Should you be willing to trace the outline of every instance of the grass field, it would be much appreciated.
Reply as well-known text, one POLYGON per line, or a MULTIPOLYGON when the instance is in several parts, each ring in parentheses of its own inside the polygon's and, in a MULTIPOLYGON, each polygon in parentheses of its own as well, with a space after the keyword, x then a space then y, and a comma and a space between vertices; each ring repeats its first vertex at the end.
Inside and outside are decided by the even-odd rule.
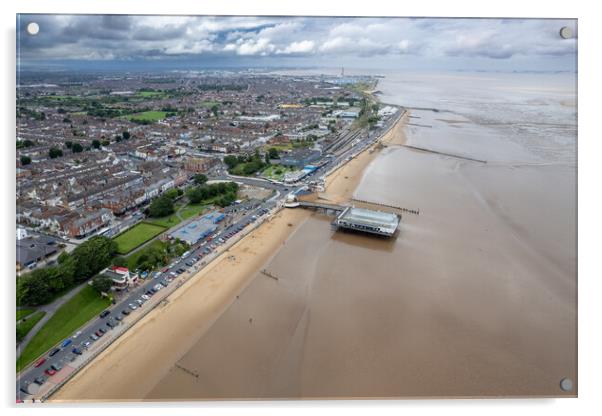
POLYGON ((165 118, 168 112, 160 111, 147 111, 145 112, 137 113, 125 116, 128 120, 139 121, 144 121, 155 122, 161 120, 165 118))
POLYGON ((183 219, 187 219, 195 216, 200 214, 207 208, 207 204, 190 204, 186 206, 179 212, 183 219))
POLYGON ((136 95, 145 98, 154 98, 163 97, 167 95, 165 92, 161 91, 138 91, 136 95))
POLYGON ((46 313, 45 311, 37 311, 29 316, 26 320, 16 325, 16 335, 17 341, 21 341, 37 323, 43 318, 46 313))
POLYGON ((27 316, 31 314, 36 310, 33 309, 20 309, 16 310, 16 321, 18 321, 27 316))
POLYGON ((179 216, 175 213, 165 217, 146 220, 150 223, 169 228, 173 227, 179 224, 182 220, 185 220, 201 213, 207 208, 207 204, 215 198, 212 198, 200 204, 189 204, 178 210, 179 216))
POLYGON ((117 244, 117 252, 120 254, 126 254, 151 239, 163 232, 167 228, 156 223, 141 222, 123 233, 115 237, 114 240, 117 244))
POLYGON ((17 360, 17 371, 19 371, 48 350, 54 345, 73 334, 76 330, 107 307, 109 306, 110 302, 107 298, 101 298, 97 292, 90 286, 86 285, 81 291, 59 308, 27 345, 17 360))
POLYGON ((174 213, 170 215, 165 217, 149 219, 147 221, 150 223, 158 225, 166 228, 170 228, 180 223, 181 221, 178 216, 174 213))
POLYGON ((282 181, 285 173, 290 172, 297 170, 297 169, 289 167, 278 165, 271 165, 262 171, 261 176, 273 180, 282 181))

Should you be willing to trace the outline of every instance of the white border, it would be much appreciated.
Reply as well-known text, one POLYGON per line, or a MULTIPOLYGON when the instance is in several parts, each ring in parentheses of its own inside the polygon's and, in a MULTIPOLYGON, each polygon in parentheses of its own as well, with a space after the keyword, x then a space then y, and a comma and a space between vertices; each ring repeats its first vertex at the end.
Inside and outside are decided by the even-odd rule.
POLYGON ((344 411, 346 415, 373 413, 384 414, 406 411, 432 414, 444 412, 448 415, 486 414, 501 415, 530 413, 547 415, 594 414, 601 410, 600 355, 602 348, 599 319, 602 274, 598 263, 601 213, 600 159, 602 138, 596 123, 600 118, 600 77, 602 73, 599 42, 602 23, 594 7, 572 1, 527 2, 523 0, 499 0, 495 2, 469 0, 397 2, 382 0, 356 2, 337 0, 311 0, 295 1, 275 0, 219 0, 215 1, 173 0, 152 3, 148 0, 105 0, 99 1, 37 0, 2 1, 3 44, 2 87, 0 115, 4 126, 1 192, 5 196, 2 206, 2 237, 5 247, 1 252, 2 261, 5 314, 2 322, 3 374, 2 381, 3 403, 10 413, 28 414, 36 409, 14 405, 14 255, 14 201, 15 179, 14 175, 15 75, 15 13, 35 13, 191 14, 302 15, 492 17, 551 17, 579 19, 579 292, 579 399, 392 401, 234 402, 167 404, 109 404, 96 408, 92 406, 47 405, 41 410, 46 414, 68 415, 73 414, 99 415, 117 411, 131 414, 140 410, 146 415, 163 415, 176 409, 183 414, 220 413, 245 410, 250 414, 264 415, 269 414, 316 412, 322 414, 344 411))

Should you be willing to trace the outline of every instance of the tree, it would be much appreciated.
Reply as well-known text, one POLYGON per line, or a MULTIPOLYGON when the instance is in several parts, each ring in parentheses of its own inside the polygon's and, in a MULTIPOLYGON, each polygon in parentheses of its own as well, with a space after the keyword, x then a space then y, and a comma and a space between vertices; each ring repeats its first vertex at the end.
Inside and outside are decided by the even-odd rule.
POLYGON ((279 154, 277 149, 273 147, 272 147, 268 149, 269 158, 272 159, 277 159, 279 158, 279 154))
POLYGON ((109 292, 113 284, 112 280, 108 277, 104 276, 98 276, 92 280, 92 287, 100 294, 109 292))
POLYGON ((204 199, 204 195, 200 187, 193 187, 188 191, 187 196, 191 204, 197 204, 199 203, 204 199))
POLYGON ((108 140, 103 140, 101 144, 103 145, 101 146, 108 146, 110 145, 110 141, 108 140))
POLYGON ((155 218, 159 217, 163 217, 171 214, 174 212, 174 208, 173 199, 167 195, 163 194, 152 202, 149 207, 149 216, 155 218))
POLYGON ((126 258, 122 256, 118 256, 114 258, 112 262, 113 265, 122 267, 126 267, 128 266, 128 262, 126 258))
POLYGON ((265 162, 266 164, 270 164, 270 156, 268 152, 266 152, 265 155, 265 162))
POLYGON ((100 141, 96 139, 95 138, 92 142, 92 147, 96 149, 99 149, 101 145, 100 141))
POLYGON ((31 163, 31 158, 29 156, 23 155, 20 158, 21 165, 27 165, 31 163))
POLYGON ((123 139, 126 140, 130 139, 131 135, 128 131, 123 131, 122 136, 123 139))
POLYGON ((195 174, 193 177, 194 182, 198 185, 202 185, 206 183, 208 179, 206 175, 202 174, 195 174))
POLYGON ((69 149, 71 149, 73 144, 73 142, 71 141, 65 141, 65 146, 69 149))
POLYGON ((218 116, 219 105, 215 104, 211 106, 211 111, 215 117, 219 117, 218 116))
POLYGON ((75 153, 79 153, 83 151, 83 146, 79 143, 73 143, 71 147, 72 152, 75 153))
POLYGON ((225 156, 223 160, 224 162, 228 167, 230 169, 234 168, 239 162, 239 160, 236 156, 230 155, 226 156, 225 156))
POLYGON ((53 147, 52 146, 49 150, 49 157, 52 159, 63 156, 63 152, 59 148, 53 147))

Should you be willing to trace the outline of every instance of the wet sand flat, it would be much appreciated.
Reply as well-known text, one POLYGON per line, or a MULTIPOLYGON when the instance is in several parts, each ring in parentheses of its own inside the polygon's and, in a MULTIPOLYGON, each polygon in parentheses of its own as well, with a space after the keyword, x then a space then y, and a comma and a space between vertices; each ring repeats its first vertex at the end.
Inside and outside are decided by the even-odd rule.
POLYGON ((400 236, 392 241, 330 230, 328 218, 317 214, 307 220, 265 268, 279 280, 258 274, 238 299, 148 395, 146 399, 281 398, 536 396, 575 395, 559 391, 559 380, 565 376, 576 380, 575 250, 572 235, 574 224, 561 221, 571 217, 572 206, 562 201, 573 192, 570 172, 551 168, 512 169, 505 167, 479 167, 475 164, 399 148, 389 148, 369 168, 356 195, 390 203, 409 200, 422 211, 420 216, 404 215, 400 236), (541 215, 538 203, 545 201, 556 208, 532 224, 533 216, 541 215), (553 183, 558 191, 557 197, 545 187, 553 183), (179 366, 199 375, 193 378, 179 366))

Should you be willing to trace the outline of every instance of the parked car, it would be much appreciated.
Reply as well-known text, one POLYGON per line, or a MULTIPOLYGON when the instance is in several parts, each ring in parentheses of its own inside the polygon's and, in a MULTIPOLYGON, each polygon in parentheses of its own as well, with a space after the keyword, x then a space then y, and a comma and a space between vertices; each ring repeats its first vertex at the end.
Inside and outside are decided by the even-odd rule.
POLYGON ((72 339, 76 339, 80 334, 81 336, 82 331, 77 331, 72 337, 72 339))
POLYGON ((91 336, 90 334, 90 339, 92 339, 94 341, 98 340, 98 336, 94 334, 92 334, 91 336))
POLYGON ((137 299, 136 302, 140 305, 138 306, 142 306, 144 302, 140 299, 137 299))
POLYGON ((131 310, 136 310, 137 308, 137 306, 132 303, 131 303, 128 305, 131 310))
POLYGON ((50 376, 54 376, 52 375, 56 374, 56 370, 54 370, 54 369, 50 367, 48 368, 43 372, 46 374, 50 376))
POLYGON ((127 309, 123 309, 121 313, 124 315, 126 315, 126 316, 130 314, 130 313, 127 309))
POLYGON ((88 349, 91 344, 91 342, 89 341, 87 341, 83 343, 82 346, 84 348, 88 349))
POLYGON ((73 348, 72 351, 73 353, 78 355, 82 355, 82 351, 78 348, 73 348))
POLYGON ((54 370, 58 372, 59 371, 63 368, 61 364, 59 363, 53 363, 51 366, 54 370))
POLYGON ((104 318, 108 316, 110 313, 110 311, 107 310, 103 311, 100 315, 99 314, 100 318, 104 318))
POLYGON ((41 366, 46 362, 46 358, 42 358, 36 362, 34 366, 35 367, 37 368, 41 366))
POLYGON ((34 383, 35 383, 41 386, 42 385, 46 382, 46 378, 44 376, 40 376, 34 379, 34 383))
POLYGON ((49 354, 50 357, 52 357, 57 354, 60 350, 59 348, 56 348, 52 350, 49 354))
POLYGON ((66 339, 66 341, 65 339, 61 345, 61 348, 64 348, 68 346, 72 343, 72 340, 70 339, 66 339))
POLYGON ((114 322, 110 321, 109 320, 106 324, 110 329, 111 327, 111 329, 115 327, 117 325, 114 322))

